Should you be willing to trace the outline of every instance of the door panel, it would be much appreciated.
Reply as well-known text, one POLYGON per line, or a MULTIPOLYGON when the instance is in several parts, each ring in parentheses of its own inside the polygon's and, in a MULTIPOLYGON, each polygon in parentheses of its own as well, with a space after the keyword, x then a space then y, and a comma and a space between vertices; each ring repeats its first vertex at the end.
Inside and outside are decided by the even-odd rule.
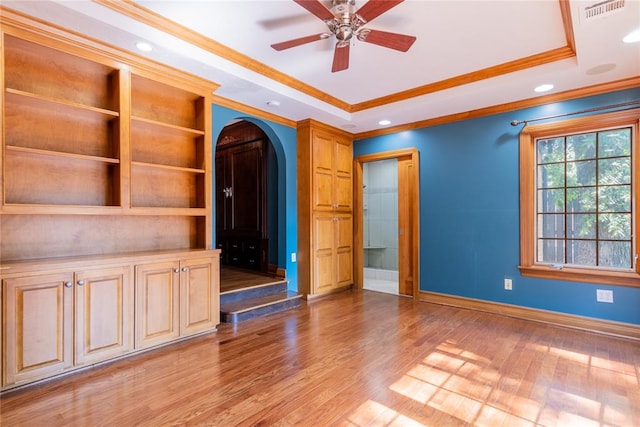
POLYGON ((4 320, 4 365, 3 386, 38 379, 64 370, 72 366, 73 329, 73 302, 72 273, 61 273, 4 280, 3 284, 4 320))
POLYGON ((136 325, 135 348, 144 348, 172 340, 179 336, 179 262, 166 262, 140 265, 136 266, 136 325))
POLYGON ((411 178, 413 171, 413 165, 410 157, 406 156, 398 159, 398 244, 399 252, 398 256, 399 268, 399 294, 412 296, 414 293, 414 279, 412 273, 414 269, 413 266, 412 249, 415 237, 412 231, 412 223, 413 219, 411 205, 411 178))
POLYGON ((181 263, 181 324, 180 329, 182 335, 187 335, 210 329, 216 326, 219 322, 219 313, 217 293, 214 287, 215 280, 213 274, 218 271, 214 267, 214 260, 210 258, 205 258, 185 261, 181 263))
POLYGON ((128 266, 107 269, 91 270, 76 273, 75 277, 76 283, 75 307, 76 323, 75 331, 76 347, 75 364, 79 365, 89 363, 93 363, 128 352, 133 348, 133 310, 133 295, 128 266))

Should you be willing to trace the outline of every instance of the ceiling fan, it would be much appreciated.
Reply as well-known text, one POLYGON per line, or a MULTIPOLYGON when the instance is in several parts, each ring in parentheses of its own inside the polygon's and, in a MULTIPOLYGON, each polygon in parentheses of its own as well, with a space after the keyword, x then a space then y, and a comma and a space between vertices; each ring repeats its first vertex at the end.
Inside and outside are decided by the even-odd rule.
POLYGON ((333 35, 337 38, 332 67, 332 72, 345 71, 349 66, 349 51, 351 39, 355 36, 358 40, 405 52, 410 48, 415 41, 417 37, 371 29, 362 27, 367 23, 405 0, 369 0, 360 8, 356 9, 354 0, 332 0, 332 6, 329 10, 318 0, 292 0, 326 23, 329 31, 290 40, 270 45, 276 50, 280 51, 319 40, 327 39, 333 35))

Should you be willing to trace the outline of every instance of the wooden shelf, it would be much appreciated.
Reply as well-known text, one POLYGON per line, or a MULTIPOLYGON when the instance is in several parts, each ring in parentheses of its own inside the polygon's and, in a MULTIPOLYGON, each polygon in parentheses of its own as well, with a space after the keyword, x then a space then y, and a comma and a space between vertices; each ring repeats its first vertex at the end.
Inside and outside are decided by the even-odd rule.
POLYGON ((141 117, 132 116, 131 118, 133 123, 138 122, 144 123, 144 124, 158 127, 163 129, 164 132, 172 132, 175 134, 185 134, 200 135, 204 135, 204 131, 196 129, 175 125, 141 117))
POLYGON ((77 56, 40 44, 10 35, 5 33, 3 46, 5 67, 4 74, 5 87, 24 93, 38 94, 42 99, 65 100, 71 104, 90 106, 105 110, 118 111, 118 70, 104 64, 77 56))
POLYGON ((32 148, 23 147, 7 145, 5 149, 9 152, 13 151, 31 154, 39 156, 65 157, 70 159, 81 160, 104 163, 116 164, 121 163, 119 159, 110 158, 78 154, 56 151, 32 148))
POLYGON ((181 129, 205 130, 204 98, 200 95, 153 80, 136 75, 132 75, 131 83, 132 91, 131 115, 138 120, 145 119, 150 123, 156 123, 165 126, 172 126, 181 129))
POLYGON ((199 174, 204 174, 206 170, 202 169, 198 169, 181 167, 173 166, 158 164, 133 161, 130 163, 135 166, 139 166, 149 168, 155 168, 175 171, 180 172, 185 172, 199 174))
POLYGON ((80 114, 81 110, 114 117, 119 117, 119 112, 82 104, 79 103, 36 94, 15 89, 7 88, 6 91, 7 95, 7 99, 11 101, 13 96, 23 98, 19 101, 26 105, 30 104, 34 106, 41 106, 47 108, 68 108, 75 114, 80 114))
POLYGON ((0 94, 4 132, 0 154, 0 235, 0 262, 150 251, 205 249, 211 247, 211 205, 210 88, 193 86, 187 75, 180 79, 143 69, 144 77, 133 72, 130 67, 106 57, 93 47, 56 40, 49 44, 45 37, 31 35, 9 25, 3 29, 0 94), (173 86, 182 81, 187 89, 173 86))

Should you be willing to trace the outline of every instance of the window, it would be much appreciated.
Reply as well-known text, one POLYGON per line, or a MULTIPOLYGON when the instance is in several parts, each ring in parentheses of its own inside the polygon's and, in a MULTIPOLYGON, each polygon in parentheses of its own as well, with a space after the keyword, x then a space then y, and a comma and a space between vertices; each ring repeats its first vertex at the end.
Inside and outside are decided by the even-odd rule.
POLYGON ((637 200, 635 180, 637 169, 637 134, 640 110, 632 110, 533 126, 526 126, 520 135, 521 273, 526 276, 633 286, 640 286, 640 278, 637 261, 638 243, 636 238, 637 200))

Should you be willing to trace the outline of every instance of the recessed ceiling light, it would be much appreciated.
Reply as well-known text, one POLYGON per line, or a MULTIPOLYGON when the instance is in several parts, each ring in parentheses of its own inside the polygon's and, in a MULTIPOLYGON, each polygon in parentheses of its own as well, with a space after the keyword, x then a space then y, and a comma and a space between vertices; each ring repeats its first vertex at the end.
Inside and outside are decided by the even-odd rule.
POLYGON ((546 92, 554 88, 555 87, 551 84, 543 84, 541 85, 540 85, 535 88, 534 89, 535 92, 546 92))
POLYGON ((628 43, 640 42, 640 29, 636 29, 628 34, 623 38, 623 42, 628 43))
POLYGON ((268 101, 267 104, 268 106, 277 107, 281 105, 282 104, 278 101, 272 100, 273 101, 268 101))
POLYGON ((138 42, 137 41, 136 46, 139 50, 146 52, 149 52, 153 50, 153 48, 149 43, 143 42, 138 42))
POLYGON ((382 120, 381 120, 377 123, 380 125, 386 126, 387 125, 391 124, 391 121, 386 119, 382 120))

